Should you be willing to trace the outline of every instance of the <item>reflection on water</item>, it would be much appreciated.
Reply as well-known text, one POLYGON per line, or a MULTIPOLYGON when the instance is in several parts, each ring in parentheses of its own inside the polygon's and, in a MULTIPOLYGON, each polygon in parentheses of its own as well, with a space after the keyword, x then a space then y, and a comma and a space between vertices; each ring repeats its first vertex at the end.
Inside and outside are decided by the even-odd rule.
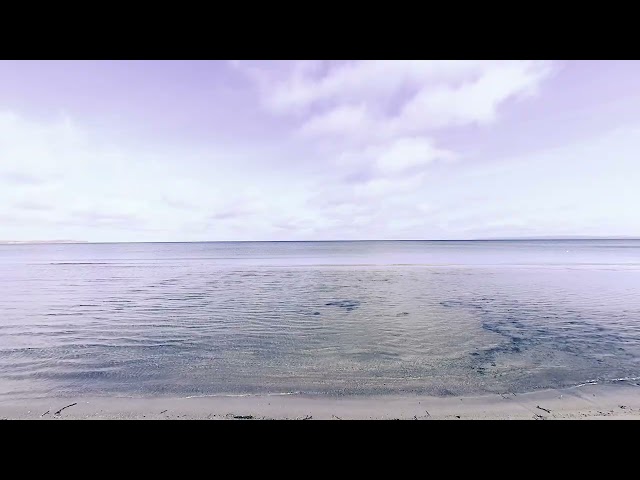
POLYGON ((455 242, 346 242, 42 245, 0 246, 0 394, 26 396, 57 395, 188 395, 302 392, 323 394, 420 393, 443 395, 518 391, 640 376, 640 241, 455 242))

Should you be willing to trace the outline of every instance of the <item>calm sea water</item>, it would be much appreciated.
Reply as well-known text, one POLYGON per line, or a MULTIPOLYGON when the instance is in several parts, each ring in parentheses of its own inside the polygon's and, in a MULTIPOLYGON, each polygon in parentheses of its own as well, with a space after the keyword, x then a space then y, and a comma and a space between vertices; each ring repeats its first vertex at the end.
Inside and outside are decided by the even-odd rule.
POLYGON ((586 241, 296 242, 21 245, 0 245, 0 398, 19 397, 94 395, 144 396, 148 395, 323 394, 415 394, 456 395, 529 390, 574 385, 592 381, 640 383, 640 240, 590 240, 586 241))

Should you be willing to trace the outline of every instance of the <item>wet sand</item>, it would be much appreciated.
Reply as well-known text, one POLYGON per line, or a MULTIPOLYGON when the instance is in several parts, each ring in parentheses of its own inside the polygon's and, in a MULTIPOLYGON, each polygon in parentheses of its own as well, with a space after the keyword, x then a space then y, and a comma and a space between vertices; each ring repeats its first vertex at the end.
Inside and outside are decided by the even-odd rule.
POLYGON ((585 385, 566 389, 547 390, 521 394, 508 393, 473 397, 428 397, 424 396, 366 397, 318 397, 294 395, 232 397, 228 396, 173 398, 156 397, 152 398, 56 398, 25 400, 0 400, 0 419, 207 419, 214 420, 237 419, 293 419, 304 420, 391 419, 424 420, 447 419, 530 419, 534 420, 555 419, 640 419, 640 388, 636 385, 605 386, 597 385, 585 385))

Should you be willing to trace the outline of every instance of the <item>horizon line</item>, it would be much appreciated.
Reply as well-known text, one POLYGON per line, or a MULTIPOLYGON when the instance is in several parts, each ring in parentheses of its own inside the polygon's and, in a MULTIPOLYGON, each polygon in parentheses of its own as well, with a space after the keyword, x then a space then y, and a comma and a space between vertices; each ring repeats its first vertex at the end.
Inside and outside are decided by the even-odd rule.
POLYGON ((0 245, 26 245, 49 244, 149 244, 198 243, 319 243, 342 242, 468 242, 475 241, 479 242, 486 241, 537 241, 572 240, 640 240, 640 236, 545 236, 537 236, 533 237, 496 237, 474 238, 463 239, 459 238, 443 239, 341 239, 319 240, 197 240, 175 241, 97 241, 75 240, 18 240, 0 241, 0 245))

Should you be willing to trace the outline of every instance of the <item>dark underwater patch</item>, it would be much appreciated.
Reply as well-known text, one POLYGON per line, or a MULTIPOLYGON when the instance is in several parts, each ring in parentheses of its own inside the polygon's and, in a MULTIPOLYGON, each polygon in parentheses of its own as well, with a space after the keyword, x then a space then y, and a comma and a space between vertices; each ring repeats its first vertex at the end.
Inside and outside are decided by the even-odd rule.
POLYGON ((360 302, 356 300, 342 300, 338 301, 335 301, 326 303, 325 305, 328 306, 336 306, 345 310, 349 312, 354 310, 360 306, 360 302))

